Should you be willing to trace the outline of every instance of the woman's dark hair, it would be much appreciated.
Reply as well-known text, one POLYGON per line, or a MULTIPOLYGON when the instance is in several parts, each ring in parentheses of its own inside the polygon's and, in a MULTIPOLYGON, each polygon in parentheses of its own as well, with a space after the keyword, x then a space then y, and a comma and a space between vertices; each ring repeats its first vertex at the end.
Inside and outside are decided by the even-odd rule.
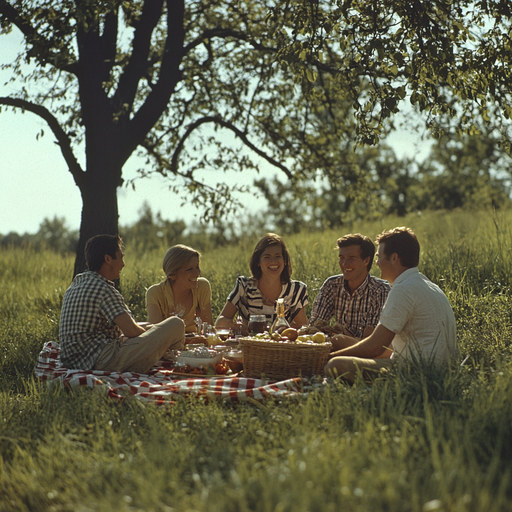
POLYGON ((260 263, 260 259, 263 253, 268 247, 277 245, 281 246, 284 263, 284 268, 280 277, 282 283, 289 283, 292 275, 292 265, 288 249, 282 237, 273 233, 267 233, 263 238, 259 240, 255 247, 250 260, 250 267, 253 278, 257 279, 261 278, 262 274, 260 263))
POLYGON ((120 236, 116 235, 98 235, 91 238, 86 242, 85 251, 85 257, 88 269, 96 272, 100 270, 105 260, 105 255, 109 255, 114 259, 116 259, 116 252, 122 247, 122 240, 120 236))

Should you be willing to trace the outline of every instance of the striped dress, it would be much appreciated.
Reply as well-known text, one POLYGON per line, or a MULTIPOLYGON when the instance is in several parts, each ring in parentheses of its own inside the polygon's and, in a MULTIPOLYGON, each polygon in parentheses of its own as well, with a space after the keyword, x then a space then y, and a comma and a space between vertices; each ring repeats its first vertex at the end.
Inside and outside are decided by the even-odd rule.
MULTIPOLYGON (((263 296, 257 285, 256 279, 239 276, 234 287, 227 300, 237 307, 244 321, 248 321, 251 314, 265 314, 267 323, 272 324, 275 318, 275 306, 266 304, 263 296)), ((303 309, 308 303, 308 298, 307 285, 301 281, 290 280, 290 282, 282 285, 282 289, 279 298, 284 298, 285 308, 285 317, 290 324, 302 308, 303 309)))

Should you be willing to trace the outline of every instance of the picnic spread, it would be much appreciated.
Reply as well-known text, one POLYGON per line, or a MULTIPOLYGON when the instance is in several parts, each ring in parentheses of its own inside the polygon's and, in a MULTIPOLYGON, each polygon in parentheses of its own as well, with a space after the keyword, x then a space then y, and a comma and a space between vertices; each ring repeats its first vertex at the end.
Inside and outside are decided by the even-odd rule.
MULTIPOLYGON (((317 378, 310 364, 299 358, 299 364, 305 364, 304 377, 289 347, 282 353, 275 352, 277 341, 268 340, 271 353, 276 357, 281 359, 290 376, 277 379, 260 373, 260 378, 256 378, 254 371, 249 376, 224 368, 219 375, 213 368, 210 374, 198 375, 194 373, 194 368, 179 366, 179 357, 176 361, 164 360, 158 361, 147 374, 91 370, 69 369, 63 366, 60 359, 60 348, 58 343, 54 341, 46 342, 39 355, 35 371, 36 378, 51 384, 59 384, 70 389, 86 386, 93 389, 104 391, 109 397, 121 400, 128 396, 133 396, 142 401, 159 405, 172 404, 178 398, 188 396, 202 397, 206 399, 222 399, 230 401, 260 401, 270 397, 277 399, 302 396, 320 387, 325 383, 324 379, 317 378)), ((311 352, 306 357, 311 360, 318 366, 318 357, 310 358, 311 352)), ((298 351, 310 348, 306 343, 298 351)), ((254 341, 261 346, 262 339, 254 341)), ((247 345, 251 340, 245 340, 247 345)))

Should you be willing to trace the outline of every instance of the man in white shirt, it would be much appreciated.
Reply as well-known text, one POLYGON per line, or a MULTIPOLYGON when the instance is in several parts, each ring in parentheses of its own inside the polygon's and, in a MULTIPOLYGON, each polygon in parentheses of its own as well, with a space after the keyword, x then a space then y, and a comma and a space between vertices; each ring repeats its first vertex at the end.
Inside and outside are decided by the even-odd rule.
POLYGON ((371 335, 356 343, 347 342, 346 347, 330 354, 330 359, 325 368, 325 374, 329 376, 343 376, 346 380, 353 381, 359 369, 364 373, 376 372, 391 366, 397 361, 417 361, 438 366, 458 357, 455 320, 451 306, 446 296, 439 287, 430 281, 418 271, 420 246, 415 234, 409 228, 401 227, 389 231, 385 231, 378 236, 377 264, 381 270, 381 278, 389 281, 392 286, 381 314, 379 323, 371 335), (393 352, 390 359, 379 359, 389 349, 393 352))

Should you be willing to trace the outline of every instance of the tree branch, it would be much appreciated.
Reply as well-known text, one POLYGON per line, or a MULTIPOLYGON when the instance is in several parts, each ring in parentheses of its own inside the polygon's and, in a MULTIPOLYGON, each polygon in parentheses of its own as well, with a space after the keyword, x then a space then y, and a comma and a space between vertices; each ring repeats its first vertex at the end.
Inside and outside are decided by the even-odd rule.
POLYGON ((281 170, 289 179, 293 179, 293 174, 289 169, 257 147, 256 145, 249 141, 247 135, 231 123, 224 120, 218 117, 212 116, 207 116, 197 120, 188 127, 185 133, 178 143, 172 157, 170 170, 177 175, 179 156, 184 147, 185 142, 192 132, 200 126, 207 123, 214 123, 220 126, 231 130, 236 136, 240 138, 245 145, 271 164, 281 170))
POLYGON ((117 48, 118 18, 119 16, 118 9, 117 7, 106 14, 105 18, 103 34, 100 36, 104 63, 109 65, 108 66, 109 73, 115 62, 117 48))
POLYGON ((174 90, 176 85, 181 78, 180 66, 183 54, 183 44, 185 35, 183 24, 185 8, 183 0, 167 0, 167 35, 158 80, 142 105, 132 118, 127 128, 126 139, 123 150, 123 156, 126 160, 137 146, 142 143, 144 139, 164 111, 174 90))
POLYGON ((201 44, 206 40, 214 38, 226 38, 230 37, 235 39, 242 40, 251 44, 255 49, 270 53, 277 52, 277 48, 271 47, 267 47, 247 35, 249 34, 242 32, 218 27, 205 31, 198 37, 184 47, 184 54, 187 54, 191 50, 201 44))
POLYGON ((146 73, 148 65, 148 57, 151 46, 151 38, 153 31, 162 15, 163 4, 163 0, 150 0, 144 2, 143 9, 133 39, 133 49, 130 59, 123 72, 119 80, 119 84, 115 96, 120 104, 129 104, 128 112, 131 112, 132 107, 137 90, 139 81, 146 73))
POLYGON ((57 120, 50 111, 44 107, 19 98, 4 97, 0 97, 0 104, 6 105, 29 111, 37 115, 46 121, 57 139, 57 143, 72 175, 77 186, 81 189, 85 174, 73 153, 69 137, 64 131, 57 120))

